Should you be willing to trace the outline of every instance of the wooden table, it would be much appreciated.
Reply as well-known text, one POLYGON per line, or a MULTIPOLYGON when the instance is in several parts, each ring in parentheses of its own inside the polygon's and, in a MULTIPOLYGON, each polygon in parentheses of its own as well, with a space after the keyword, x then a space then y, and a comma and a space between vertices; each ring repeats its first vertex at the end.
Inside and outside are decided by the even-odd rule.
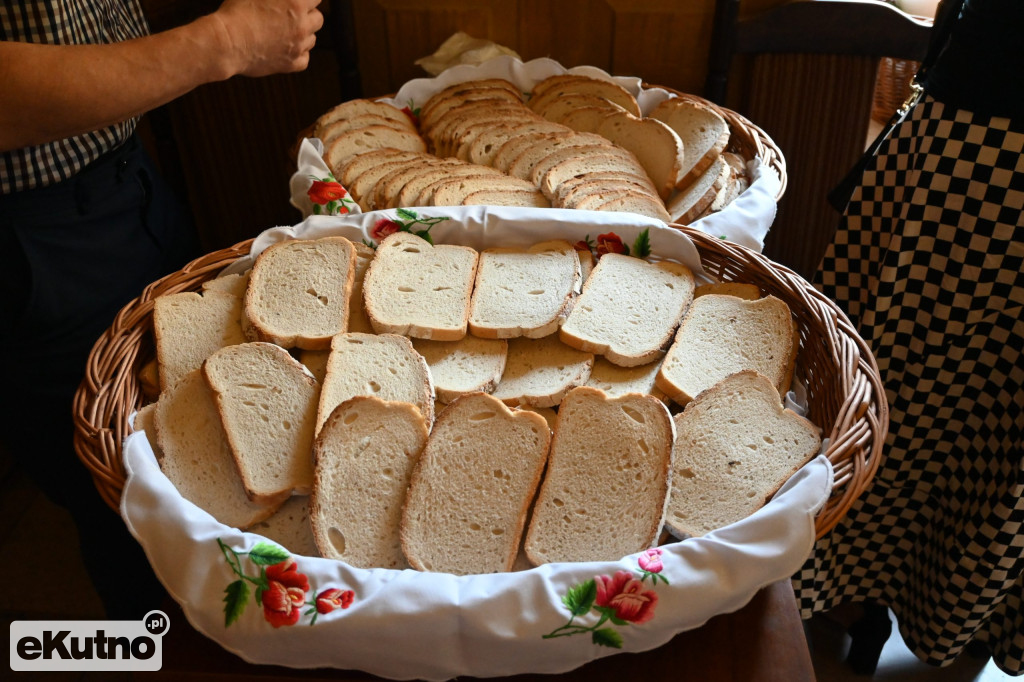
MULTIPOLYGON (((670 679, 674 682, 812 682, 815 678, 807 644, 790 582, 782 581, 763 588, 742 610, 713 618, 701 628, 681 633, 661 648, 639 654, 623 653, 594 661, 564 675, 520 675, 503 679, 524 682, 627 680, 641 678, 670 679)), ((356 671, 326 670, 296 670, 280 667, 248 664, 193 630, 175 603, 165 605, 172 625, 163 642, 163 667, 161 671, 142 675, 147 680, 230 682, 257 680, 357 682, 381 680, 375 676, 356 671)))

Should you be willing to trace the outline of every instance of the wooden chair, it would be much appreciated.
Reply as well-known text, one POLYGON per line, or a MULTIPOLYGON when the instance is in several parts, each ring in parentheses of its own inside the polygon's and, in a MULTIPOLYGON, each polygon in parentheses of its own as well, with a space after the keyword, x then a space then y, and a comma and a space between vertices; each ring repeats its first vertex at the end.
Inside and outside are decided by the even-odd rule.
POLYGON ((875 0, 800 0, 779 5, 754 16, 739 18, 739 0, 717 0, 706 90, 707 98, 740 112, 768 132, 787 158, 788 184, 774 224, 766 240, 765 255, 811 279, 838 223, 839 215, 827 202, 826 195, 856 162, 867 144, 879 62, 884 57, 920 61, 926 52, 932 21, 909 16, 891 5, 875 0))

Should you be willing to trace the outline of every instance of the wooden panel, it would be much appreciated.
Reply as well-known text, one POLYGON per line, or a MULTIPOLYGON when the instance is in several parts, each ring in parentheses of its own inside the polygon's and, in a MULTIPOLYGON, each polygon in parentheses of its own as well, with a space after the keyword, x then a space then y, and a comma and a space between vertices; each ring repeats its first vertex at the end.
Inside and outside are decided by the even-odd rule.
POLYGON ((789 54, 758 56, 754 64, 744 113, 763 128, 784 153, 787 163, 788 187, 779 204, 777 217, 766 239, 764 254, 811 279, 841 217, 827 202, 827 194, 857 161, 864 149, 871 109, 873 86, 878 58, 864 57, 789 54))
POLYGON ((590 65, 608 71, 612 70, 612 54, 614 22, 613 10, 605 0, 565 0, 558 2, 547 0, 520 0, 518 4, 519 42, 515 48, 524 60, 546 57, 553 59, 567 67, 590 65))

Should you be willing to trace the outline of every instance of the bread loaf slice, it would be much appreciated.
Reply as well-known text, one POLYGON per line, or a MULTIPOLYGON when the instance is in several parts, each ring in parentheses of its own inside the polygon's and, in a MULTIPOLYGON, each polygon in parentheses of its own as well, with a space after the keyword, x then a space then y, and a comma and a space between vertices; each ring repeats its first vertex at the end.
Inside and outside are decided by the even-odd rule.
POLYGON ((529 134, 546 134, 567 135, 571 133, 571 129, 559 124, 548 121, 529 121, 525 122, 513 122, 506 126, 496 127, 478 136, 468 148, 466 157, 469 162, 485 165, 492 165, 495 157, 503 145, 510 140, 529 134))
POLYGON ((674 340, 665 357, 656 384, 677 403, 684 405, 725 377, 741 370, 754 370, 767 377, 782 395, 789 389, 799 342, 798 330, 789 307, 777 297, 769 296, 750 301, 727 295, 706 294, 695 299, 680 324, 674 340))
POLYGON ((653 395, 661 399, 666 397, 662 391, 656 387, 656 377, 661 364, 660 360, 644 365, 625 368, 614 364, 600 356, 596 361, 586 385, 603 391, 610 397, 617 397, 630 393, 637 393, 647 395, 653 395))
POLYGON ((494 176, 502 175, 498 170, 489 167, 466 163, 455 159, 445 159, 448 163, 441 167, 423 172, 420 176, 408 180, 394 199, 388 202, 395 207, 406 207, 429 206, 434 190, 446 181, 456 177, 479 176, 489 175, 494 176))
POLYGON ((293 494, 308 495, 312 486, 312 445, 317 413, 319 387, 312 373, 281 347, 268 343, 254 342, 224 348, 212 354, 202 365, 203 376, 213 393, 219 415, 247 495, 256 502, 270 502, 293 494))
POLYGON ((767 378, 753 371, 742 371, 727 377, 699 395, 675 418, 677 436, 675 445, 672 487, 666 525, 677 536, 700 536, 745 518, 762 507, 795 472, 818 453, 821 442, 817 428, 805 419, 783 407, 779 394, 767 378))
POLYGON ((699 178, 685 189, 672 197, 667 204, 667 209, 673 221, 685 224, 692 222, 711 204, 718 192, 728 181, 731 175, 730 166, 720 155, 699 178))
POLYGON ((373 333, 373 329, 365 310, 363 292, 363 284, 366 271, 375 255, 375 249, 361 242, 352 242, 355 252, 353 283, 349 299, 349 317, 346 331, 351 332, 373 333))
POLYGON ((507 176, 494 176, 484 175, 484 176, 455 178, 435 188, 432 197, 432 204, 436 206, 461 206, 468 196, 481 191, 492 191, 497 190, 516 191, 532 193, 537 189, 529 183, 520 179, 507 176))
POLYGON ((680 174, 685 161, 684 146, 678 135, 667 125, 661 121, 651 118, 640 118, 624 113, 618 113, 603 119, 596 132, 633 153, 654 183, 663 200, 668 198, 681 179, 680 174))
POLYGON ((457 340, 466 334, 472 288, 476 272, 478 253, 472 248, 453 245, 434 245, 411 233, 397 232, 382 240, 364 278, 364 303, 372 325, 377 333, 404 334, 413 337, 440 340, 457 340))
POLYGON ((318 118, 314 126, 313 136, 322 139, 326 129, 335 122, 360 116, 369 115, 391 120, 398 124, 403 125, 411 122, 407 115, 399 109, 386 103, 367 99, 357 99, 344 102, 334 107, 318 118))
POLYGON ((551 208, 550 201, 538 190, 531 190, 507 188, 505 189, 483 189, 470 192, 462 199, 462 205, 514 206, 536 208, 551 208))
POLYGON ((287 494, 272 502, 258 503, 249 499, 241 482, 212 394, 199 369, 194 369, 161 393, 154 416, 154 427, 158 449, 160 468, 182 496, 227 526, 244 529, 270 516, 286 500, 287 494))
POLYGON ((364 114, 335 121, 324 128, 318 135, 325 147, 329 146, 333 140, 344 133, 373 125, 389 127, 402 131, 417 133, 416 128, 408 118, 403 115, 404 121, 394 119, 373 114, 364 114))
POLYGON ((685 151, 685 158, 680 170, 680 180, 677 184, 678 189, 684 189, 701 175, 725 149, 730 138, 730 129, 726 120, 711 107, 691 99, 678 97, 673 97, 662 102, 651 110, 650 117, 662 121, 675 131, 681 140, 685 151))
MULTIPOLYGON (((575 133, 569 136, 554 135, 539 138, 531 145, 526 146, 514 159, 505 162, 505 167, 499 165, 496 158, 496 166, 510 175, 532 181, 535 166, 541 161, 560 149, 567 147, 607 147, 603 151, 610 151, 613 147, 612 143, 606 139, 598 135, 587 133, 575 133)), ((577 149, 577 153, 581 155, 590 152, 582 152, 577 149)), ((560 160, 569 157, 563 156, 560 160)))
POLYGON ((426 143, 420 135, 406 130, 400 130, 386 125, 373 125, 341 133, 325 149, 324 159, 329 168, 334 169, 340 166, 351 157, 370 150, 388 148, 423 153, 427 151, 426 143))
POLYGON ((308 557, 321 557, 313 536, 309 513, 309 496, 292 496, 267 519, 252 525, 246 530, 261 535, 283 547, 293 554, 308 557))
POLYGON ((414 468, 427 441, 429 425, 415 405, 402 402, 388 402, 372 396, 359 396, 345 401, 334 410, 317 437, 315 448, 315 479, 310 506, 310 520, 316 544, 322 557, 341 560, 355 567, 401 569, 407 567, 399 536, 403 505, 414 468))
POLYGON ((491 393, 500 380, 506 364, 508 345, 503 339, 484 339, 470 334, 457 341, 436 341, 417 339, 412 340, 414 348, 425 360, 429 368, 437 400, 446 404, 453 402, 459 396, 475 392, 491 393))
POLYGON ((612 81, 575 74, 561 74, 541 81, 534 85, 528 104, 533 109, 543 109, 546 103, 563 96, 580 94, 597 96, 610 101, 618 105, 635 116, 641 116, 641 111, 635 97, 623 87, 612 81))
POLYGON ((519 547, 527 513, 536 492, 546 460, 551 437, 547 422, 537 413, 510 409, 490 396, 479 392, 458 398, 439 415, 413 475, 406 499, 401 526, 401 544, 410 565, 418 570, 459 574, 479 574, 511 571, 519 547))
POLYGON ((490 161, 490 165, 504 173, 508 172, 511 165, 519 155, 539 142, 555 140, 559 138, 571 138, 577 134, 566 127, 564 131, 551 133, 537 132, 530 132, 515 136, 500 145, 490 161))
POLYGON ((584 351, 601 354, 617 365, 628 367, 646 364, 659 358, 693 297, 694 279, 690 270, 682 264, 666 261, 651 263, 638 258, 617 254, 602 255, 586 282, 581 295, 560 330, 560 338, 568 345, 584 351))
POLYGON ((330 165, 336 179, 347 188, 355 182, 361 174, 383 163, 409 159, 423 158, 421 152, 402 150, 391 148, 385 148, 366 151, 350 157, 343 163, 337 166, 330 165))
POLYGON ((353 243, 339 235, 311 240, 290 240, 270 245, 256 258, 246 294, 244 312, 247 321, 260 340, 274 343, 285 348, 295 347, 313 350, 329 348, 332 336, 347 330, 351 296, 356 270, 356 251, 353 243))
POLYGON ((669 493, 673 446, 675 436, 673 423, 666 405, 655 398, 632 393, 613 399, 594 387, 580 387, 569 393, 559 408, 547 471, 535 504, 524 544, 526 555, 534 565, 567 561, 613 561, 647 548, 656 542, 662 527, 669 493))
POLYGON ((615 172, 641 179, 643 189, 638 191, 649 192, 658 203, 663 204, 659 194, 649 178, 643 183, 643 179, 647 177, 643 168, 632 155, 627 156, 621 152, 609 154, 598 150, 585 155, 567 158, 550 165, 544 159, 535 166, 534 177, 544 195, 553 200, 564 183, 579 178, 585 178, 593 174, 615 172))
POLYGON ((526 248, 496 247, 483 250, 480 254, 468 325, 473 335, 486 338, 513 338, 519 336, 538 338, 554 333, 571 308, 581 278, 579 259, 572 244, 564 240, 549 240, 526 248))
POLYGON ((593 354, 571 348, 560 341, 557 335, 553 334, 539 339, 520 337, 509 340, 508 357, 502 378, 492 394, 509 406, 553 407, 558 405, 569 391, 578 386, 584 385, 590 376, 594 361, 593 354))
POLYGON ((433 421, 434 390, 430 371, 423 357, 415 351, 408 338, 392 334, 376 334, 347 333, 336 336, 333 341, 320 394, 317 416, 317 434, 321 430, 324 423, 338 405, 355 396, 375 396, 385 401, 407 402, 416 406, 429 424, 433 421))
POLYGON ((241 326, 242 302, 236 295, 227 292, 213 290, 201 295, 195 292, 181 292, 157 297, 154 301, 153 320, 160 389, 165 390, 191 371, 199 369, 206 358, 215 351, 225 346, 243 343, 246 339, 241 326))
POLYGON ((224 291, 232 294, 240 298, 244 298, 245 292, 249 282, 250 270, 246 272, 219 276, 209 280, 204 281, 200 288, 203 293, 212 290, 224 291))

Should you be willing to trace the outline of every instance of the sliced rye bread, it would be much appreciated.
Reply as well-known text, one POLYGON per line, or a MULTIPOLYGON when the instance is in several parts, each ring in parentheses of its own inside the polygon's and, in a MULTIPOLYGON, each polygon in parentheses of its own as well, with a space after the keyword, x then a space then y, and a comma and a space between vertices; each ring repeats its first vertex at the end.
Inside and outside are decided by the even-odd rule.
POLYGON ((612 81, 574 74, 566 74, 546 79, 535 84, 528 104, 532 107, 542 108, 546 102, 554 98, 575 94, 594 95, 608 100, 618 105, 635 116, 641 116, 641 111, 636 99, 628 90, 612 81))
POLYGON ((456 83, 446 87, 429 97, 420 109, 420 118, 421 122, 432 118, 443 112, 443 107, 453 106, 465 101, 477 98, 500 99, 523 102, 523 95, 513 83, 504 79, 495 78, 456 83), (496 92, 500 90, 505 92, 496 92))
POLYGON ((573 148, 602 146, 612 148, 612 143, 601 136, 587 133, 574 133, 568 136, 555 135, 539 139, 532 144, 525 147, 504 168, 498 167, 510 175, 524 179, 532 179, 533 170, 538 162, 556 151, 566 148, 573 148))
POLYGON ((561 123, 567 115, 581 108, 592 108, 603 109, 607 111, 626 111, 622 107, 601 96, 590 94, 571 94, 544 100, 530 108, 549 121, 561 123))
POLYGON ((638 118, 625 113, 610 115, 603 119, 597 132, 611 141, 633 153, 654 183, 662 199, 667 199, 680 181, 680 172, 685 160, 684 146, 678 135, 668 125, 656 119, 648 118, 638 118))
POLYGON ((432 152, 440 156, 452 156, 453 152, 448 143, 459 135, 468 126, 485 121, 494 121, 497 126, 503 121, 511 120, 543 120, 521 104, 496 102, 484 100, 476 100, 451 109, 431 127, 424 129, 423 134, 432 152))
MULTIPOLYGON (((614 148, 598 148, 582 156, 574 156, 567 152, 559 156, 557 152, 547 159, 543 159, 535 165, 532 178, 537 182, 540 189, 549 199, 554 199, 563 183, 594 173, 619 172, 642 178, 647 176, 639 161, 625 150, 614 148)), ((645 187, 659 203, 663 203, 653 183, 649 179, 645 187)))
POLYGON ((677 325, 693 298, 694 280, 692 272, 682 264, 666 261, 652 263, 635 257, 611 253, 602 256, 584 286, 583 291, 560 330, 562 342, 581 350, 601 354, 617 365, 628 367, 646 364, 660 358, 665 347, 670 343, 677 325))
POLYGON ((445 181, 455 177, 478 176, 488 175, 493 176, 504 175, 494 168, 472 164, 452 159, 452 164, 426 171, 421 176, 408 180, 393 201, 397 207, 429 206, 434 190, 445 181))
POLYGON ((246 494, 227 440, 212 393, 203 378, 200 369, 194 369, 163 391, 157 403, 153 418, 160 468, 182 496, 225 525, 244 529, 269 517, 285 500, 287 495, 270 503, 254 503, 246 494))
POLYGON ((387 103, 368 99, 356 99, 344 102, 334 107, 319 117, 314 125, 313 136, 323 140, 322 133, 332 124, 338 121, 353 118, 364 115, 371 115, 384 119, 388 119, 400 124, 405 123, 411 123, 409 117, 401 110, 387 103))
POLYGON ((471 295, 477 267, 478 253, 470 247, 451 245, 434 245, 411 233, 397 232, 382 240, 364 278, 364 300, 367 313, 376 332, 408 335, 412 337, 439 340, 457 340, 466 335, 471 295))
POLYGON ((317 420, 317 434, 322 428, 324 423, 338 405, 355 396, 375 396, 383 400, 413 403, 430 424, 433 420, 434 389, 429 369, 423 357, 416 352, 408 338, 392 334, 376 334, 344 333, 334 338, 321 388, 317 420))
POLYGON ((345 401, 335 408, 317 437, 314 451, 315 479, 310 502, 310 521, 317 548, 323 557, 342 561, 359 568, 403 569, 408 567, 401 545, 399 533, 406 493, 414 469, 427 440, 430 426, 417 407, 409 403, 384 401, 374 396, 357 396, 345 401))
POLYGON ((373 204, 376 209, 399 208, 399 195, 407 184, 439 169, 449 169, 463 163, 455 159, 434 159, 395 171, 382 178, 373 192, 373 204))
MULTIPOLYGON (((646 194, 630 189, 606 194, 600 201, 594 202, 592 210, 629 212, 657 219, 667 223, 672 220, 660 199, 651 197, 646 194)), ((577 207, 582 209, 590 207, 590 203, 585 201, 577 207)))
POLYGON ((551 208, 551 203, 539 190, 507 189, 495 189, 491 190, 479 190, 471 192, 463 198, 462 205, 477 205, 510 206, 541 208, 551 208))
POLYGON ((560 182, 552 199, 552 204, 558 207, 573 208, 578 200, 594 192, 606 191, 610 189, 617 189, 630 188, 645 193, 653 198, 660 199, 649 178, 645 175, 615 170, 609 171, 588 171, 583 174, 569 178, 560 182))
POLYGON ((486 338, 514 338, 520 336, 539 338, 554 333, 571 308, 581 279, 579 259, 572 244, 565 240, 551 240, 538 243, 528 248, 498 247, 485 249, 480 252, 475 285, 471 301, 469 329, 472 334, 486 338))
POLYGON ((491 393, 500 380, 507 361, 508 343, 501 339, 486 339, 467 334, 464 338, 457 341, 436 341, 412 339, 413 347, 425 360, 430 371, 437 400, 445 404, 451 403, 459 396, 475 392, 491 393))
POLYGON ((203 377, 213 393, 222 424, 247 495, 254 501, 268 503, 293 494, 307 495, 312 489, 312 445, 317 413, 319 386, 311 372, 281 347, 265 342, 252 342, 223 348, 210 356, 202 366, 203 377))
POLYGON ((194 370, 198 370, 209 355, 224 346, 242 343, 246 341, 241 324, 242 302, 236 295, 222 291, 208 291, 201 295, 195 292, 181 292, 157 297, 154 301, 153 321, 160 390, 165 390, 179 379, 194 370))
POLYGON ((580 108, 570 112, 563 116, 559 122, 578 132, 586 133, 599 134, 600 129, 606 119, 614 115, 628 114, 621 107, 614 109, 607 107, 600 107, 590 106, 580 108))
POLYGON ((547 422, 542 416, 528 411, 512 410, 487 394, 477 393, 459 398, 440 413, 414 472, 407 496, 401 526, 401 544, 410 565, 418 570, 459 574, 482 574, 510 571, 517 555, 529 508, 537 490, 546 461, 551 437, 547 422))
POLYGON ((682 141, 685 151, 685 159, 680 171, 680 181, 677 185, 677 189, 684 189, 698 178, 727 147, 730 137, 730 128, 725 119, 712 108, 702 103, 687 98, 673 97, 662 102, 652 109, 649 116, 665 123, 676 132, 682 141))
POLYGON ((256 257, 246 294, 244 312, 245 318, 259 340, 272 342, 285 348, 295 347, 312 350, 328 349, 333 336, 347 330, 351 293, 355 277, 356 251, 353 243, 339 235, 311 240, 289 240, 269 246, 256 257))
POLYGON ((648 364, 634 367, 624 368, 614 364, 602 357, 598 356, 586 385, 603 391, 610 397, 617 397, 630 393, 638 393, 646 395, 653 395, 664 401, 667 397, 656 385, 655 380, 661 364, 660 360, 648 364))
POLYGON ((532 193, 536 190, 529 182, 508 176, 494 176, 486 175, 477 177, 469 176, 461 178, 455 178, 435 188, 431 198, 431 204, 435 206, 455 206, 462 205, 467 196, 482 190, 492 191, 501 189, 506 190, 515 190, 532 193))
POLYGON ((666 207, 671 217, 673 222, 688 224, 694 220, 711 204, 718 192, 728 181, 732 174, 729 165, 720 155, 699 178, 685 189, 672 197, 667 203, 666 207))
POLYGON ((767 296, 751 301, 728 295, 707 294, 695 299, 680 324, 674 340, 665 357, 657 379, 657 385, 676 402, 683 405, 730 374, 744 370, 754 370, 768 377, 779 392, 784 395, 789 389, 799 342, 798 328, 789 308, 783 301, 773 296, 767 296))
POLYGON ((491 159, 490 165, 502 172, 507 173, 515 159, 528 148, 539 142, 561 138, 573 137, 577 133, 567 128, 563 131, 553 133, 535 132, 524 133, 507 140, 501 144, 491 159))
POLYGON ((426 153, 427 145, 423 138, 416 133, 381 125, 374 125, 345 132, 336 137, 325 150, 324 159, 328 167, 332 169, 339 167, 352 156, 374 149, 391 148, 422 153, 426 153))
POLYGON ((414 157, 400 160, 387 161, 365 170, 348 185, 349 194, 358 204, 364 212, 371 210, 370 196, 376 188, 378 181, 385 176, 395 171, 415 166, 420 166, 433 158, 427 154, 420 154, 414 157))
POLYGON ((477 136, 469 146, 466 153, 466 158, 469 162, 490 166, 503 145, 510 140, 528 134, 556 134, 567 135, 573 132, 568 127, 548 121, 531 121, 524 122, 512 122, 507 126, 496 127, 477 136))
POLYGON ((677 433, 674 456, 672 488, 666 521, 667 528, 678 537, 701 536, 745 518, 762 507, 794 473, 819 452, 821 442, 818 429, 806 419, 783 407, 779 394, 767 378, 753 371, 743 371, 728 376, 699 395, 674 419, 677 433))
POLYGON ((614 561, 654 545, 662 528, 669 494, 675 429, 666 404, 653 397, 633 393, 613 399, 598 389, 583 386, 569 393, 559 408, 546 474, 535 504, 524 544, 526 555, 535 566, 555 562, 614 561))
POLYGON ((390 148, 384 148, 367 151, 348 158, 344 163, 337 166, 330 166, 336 180, 347 188, 365 171, 379 164, 407 159, 419 158, 422 153, 390 148))
POLYGON ((247 531, 261 535, 286 549, 292 554, 307 557, 321 557, 313 536, 309 515, 309 496, 292 496, 268 518, 249 527, 247 531))
POLYGON ((332 141, 344 133, 373 125, 377 125, 389 127, 399 130, 417 133, 417 129, 407 117, 403 123, 389 118, 384 118, 374 114, 365 114, 335 121, 320 132, 318 136, 326 148, 332 141))
POLYGON ((475 112, 467 113, 443 127, 439 126, 435 151, 440 156, 454 156, 458 158, 459 148, 473 140, 475 136, 492 128, 502 126, 512 122, 519 123, 545 123, 545 121, 524 107, 517 108, 482 108, 475 112))
POLYGON ((537 339, 520 337, 509 340, 508 358, 501 380, 491 394, 511 407, 554 407, 559 405, 568 392, 574 388, 584 385, 589 378, 594 361, 594 355, 568 346, 561 342, 556 334, 537 339))

